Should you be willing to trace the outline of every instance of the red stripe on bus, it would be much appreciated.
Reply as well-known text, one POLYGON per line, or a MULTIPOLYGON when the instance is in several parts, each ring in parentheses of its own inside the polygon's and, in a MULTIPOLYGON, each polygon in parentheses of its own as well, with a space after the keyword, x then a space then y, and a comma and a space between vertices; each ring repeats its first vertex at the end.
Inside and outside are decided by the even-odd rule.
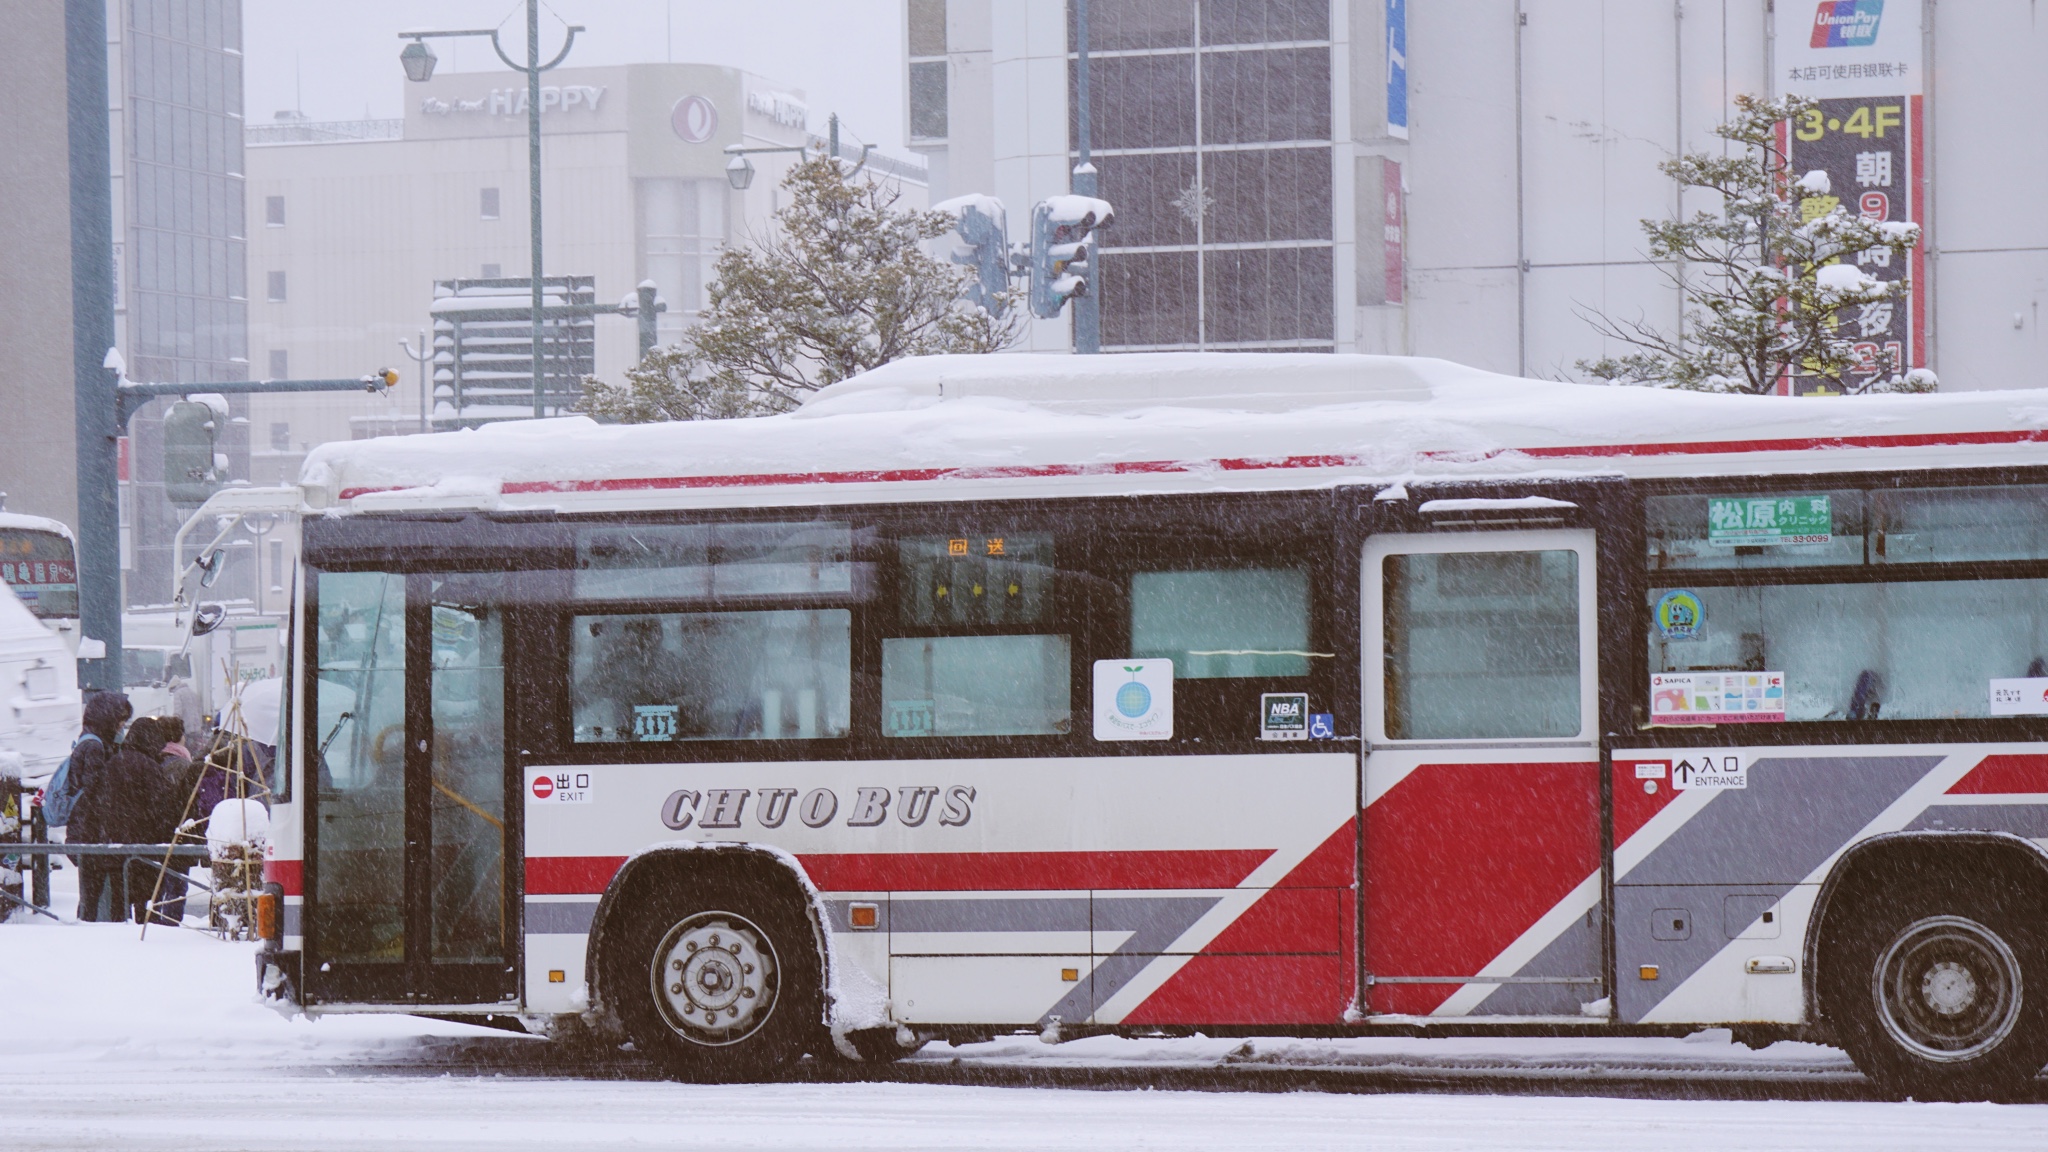
POLYGON ((1947 791, 1952 795, 2048 793, 2048 755, 1995 755, 1987 757, 1947 791))
POLYGON ((265 859, 262 874, 264 883, 278 883, 284 896, 303 896, 303 860, 265 859))
MULTIPOLYGON (((913 853, 815 854, 798 858, 815 886, 824 891, 988 891, 1025 890, 1227 888, 1236 886, 1273 852, 1267 849, 1196 851, 913 853)), ((526 892, 530 895, 601 894, 625 861, 623 856, 533 858, 526 861, 526 892)))
MULTIPOLYGON (((1226 458, 1186 461, 1140 461, 1085 465, 1063 464, 998 467, 945 467, 548 481, 511 481, 501 486, 504 494, 584 493, 831 484, 926 482, 944 480, 1020 479, 1360 467, 1369 465, 1365 457, 1330 454, 1264 458, 1226 458)), ((1478 451, 1438 450, 1417 453, 1422 460, 1467 462, 1519 455, 1537 458, 1563 458, 1733 454, 1859 448, 1885 448, 2048 443, 2048 430, 1992 432, 1967 432, 1491 449, 1478 451)), ((339 500, 405 488, 367 486, 342 489, 339 500)))

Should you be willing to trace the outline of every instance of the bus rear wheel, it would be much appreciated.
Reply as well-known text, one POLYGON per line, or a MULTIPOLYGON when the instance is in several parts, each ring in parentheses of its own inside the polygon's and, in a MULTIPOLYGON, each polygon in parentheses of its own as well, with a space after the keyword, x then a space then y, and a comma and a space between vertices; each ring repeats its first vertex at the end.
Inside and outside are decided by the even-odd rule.
POLYGON ((801 912, 768 894, 767 886, 730 874, 688 876, 647 885, 636 900, 614 913, 621 920, 606 948, 605 990, 637 1048, 681 1079, 718 1082, 772 1077, 794 1066, 819 1028, 820 1000, 814 932, 801 912))
POLYGON ((1860 1068, 1887 1094, 1927 1100, 2007 1099, 2024 1093, 2048 1059, 2048 945, 2023 901, 1991 884, 1968 884, 1960 880, 1955 885, 1861 900, 1847 931, 1823 957, 1823 1001, 1838 1027, 1839 1039, 1860 1068))

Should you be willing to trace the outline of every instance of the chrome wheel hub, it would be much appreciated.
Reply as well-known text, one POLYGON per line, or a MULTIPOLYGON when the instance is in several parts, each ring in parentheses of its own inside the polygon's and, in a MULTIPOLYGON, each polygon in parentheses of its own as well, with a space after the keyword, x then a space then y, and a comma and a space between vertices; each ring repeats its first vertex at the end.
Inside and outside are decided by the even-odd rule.
POLYGON ((1903 929, 1880 956, 1873 972, 1873 990, 1882 1023, 1894 1040, 1922 1059, 1947 1063, 1968 1061, 1987 1054, 2005 1040, 2019 1019, 2023 992, 2022 971, 2015 954, 2003 938, 1984 925, 1964 917, 1938 916, 1921 919, 1903 929))
POLYGON ((735 1043, 760 1030, 774 1010, 779 984, 779 967, 767 935, 748 919, 729 912, 713 911, 695 914, 672 927, 654 952, 650 973, 653 996, 670 1028, 691 1042, 712 1046, 735 1043))

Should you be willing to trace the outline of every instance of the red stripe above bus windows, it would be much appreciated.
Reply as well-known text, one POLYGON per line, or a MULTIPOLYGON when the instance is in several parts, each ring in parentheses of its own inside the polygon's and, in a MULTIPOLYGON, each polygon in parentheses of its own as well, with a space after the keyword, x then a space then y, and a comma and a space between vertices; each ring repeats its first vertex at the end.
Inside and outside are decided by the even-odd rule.
MULTIPOLYGON (((1143 461, 1088 465, 1060 464, 999 467, 945 467, 548 481, 511 481, 501 486, 504 494, 588 493, 804 485, 924 482, 950 480, 1023 479, 1359 467, 1374 466, 1366 457, 1343 455, 1306 455, 1274 458, 1226 458, 1186 461, 1143 461)), ((1536 458, 1639 457, 1809 451, 1818 449, 1889 448, 2014 444, 2048 442, 2048 430, 1969 432, 1518 448, 1477 451, 1427 451, 1416 454, 1424 461, 1473 462, 1518 455, 1536 458)), ((404 489, 354 486, 341 490, 340 499, 404 489)))
MULTIPOLYGON (((822 891, 961 891, 1234 888, 1273 852, 1267 849, 1200 851, 813 854, 798 857, 814 885, 822 891)), ((526 861, 526 894, 533 895, 600 894, 627 859, 622 856, 595 857, 533 857, 526 861)))
POLYGON ((2048 793, 2048 755, 1994 755, 1987 757, 1947 791, 1952 795, 1975 795, 2048 793))

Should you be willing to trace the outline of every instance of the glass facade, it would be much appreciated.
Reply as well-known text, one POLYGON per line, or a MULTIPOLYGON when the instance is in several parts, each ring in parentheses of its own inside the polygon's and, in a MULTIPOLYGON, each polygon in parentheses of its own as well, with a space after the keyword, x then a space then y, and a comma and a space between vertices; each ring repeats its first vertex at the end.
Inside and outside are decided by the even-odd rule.
POLYGON ((247 374, 240 0, 129 0, 125 35, 130 189, 128 241, 134 254, 128 305, 131 373, 138 379, 170 381, 238 379, 247 374))
MULTIPOLYGON (((249 374, 241 10, 241 0, 121 0, 118 10, 120 54, 113 81, 123 89, 122 161, 125 222, 121 258, 124 351, 131 380, 171 382, 242 380, 249 374)), ((161 420, 163 402, 147 405, 131 420, 130 527, 134 539, 126 593, 131 605, 169 600, 170 542, 187 512, 166 501, 162 481, 161 420)), ((248 476, 247 420, 230 423, 216 442, 236 478, 248 476)), ((231 561, 214 591, 217 595, 246 596, 254 589, 254 565, 231 561)), ((266 224, 284 225, 283 204, 264 204, 266 224)), ((233 416, 247 417, 248 399, 235 396, 229 405, 233 416)))
MULTIPOLYGON (((1101 196, 1117 206, 1117 224, 1099 235, 1104 350, 1212 348, 1331 350, 1334 338, 1331 59, 1328 0, 1093 0, 1090 6, 1091 145, 1101 196)), ((1070 92, 1070 142, 1077 147, 1078 101, 1070 92)))

